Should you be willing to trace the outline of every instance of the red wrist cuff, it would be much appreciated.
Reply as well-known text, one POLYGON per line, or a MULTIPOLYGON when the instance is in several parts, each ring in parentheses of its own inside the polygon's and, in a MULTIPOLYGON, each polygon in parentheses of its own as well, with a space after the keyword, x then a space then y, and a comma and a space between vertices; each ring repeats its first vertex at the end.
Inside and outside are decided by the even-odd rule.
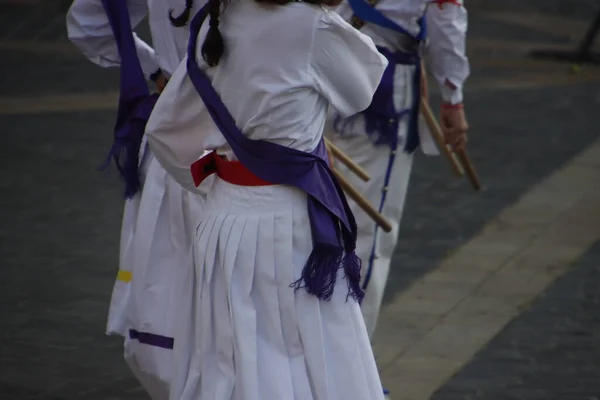
POLYGON ((436 3, 440 9, 442 9, 444 4, 448 3, 453 4, 459 7, 463 5, 458 1, 460 0, 433 0, 429 2, 432 3, 436 3))
POLYGON ((452 104, 448 103, 442 103, 442 106, 440 106, 444 109, 462 109, 463 107, 463 103, 452 104))

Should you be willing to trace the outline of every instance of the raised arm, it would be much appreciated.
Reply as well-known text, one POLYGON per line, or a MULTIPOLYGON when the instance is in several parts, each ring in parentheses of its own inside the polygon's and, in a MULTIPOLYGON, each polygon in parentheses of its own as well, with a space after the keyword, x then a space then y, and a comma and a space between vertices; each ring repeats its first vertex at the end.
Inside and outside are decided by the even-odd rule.
MULTIPOLYGON (((111 67, 120 65, 120 58, 114 36, 106 14, 100 0, 75 0, 67 13, 67 30, 69 39, 75 44, 90 61, 102 67, 111 67)), ((148 78, 159 69, 158 63, 153 49, 134 33, 134 37, 138 55, 144 74, 148 78)), ((120 0, 127 3, 131 21, 133 27, 140 23, 147 13, 147 0, 120 0)))

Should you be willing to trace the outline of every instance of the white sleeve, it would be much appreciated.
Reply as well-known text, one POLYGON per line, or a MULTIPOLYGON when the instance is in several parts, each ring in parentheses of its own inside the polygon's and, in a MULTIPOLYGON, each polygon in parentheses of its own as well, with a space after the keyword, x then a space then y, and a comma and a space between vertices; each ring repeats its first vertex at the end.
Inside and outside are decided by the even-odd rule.
MULTIPOLYGON (((91 62, 103 67, 111 67, 120 65, 120 58, 114 36, 107 16, 100 0, 75 0, 68 11, 66 19, 68 36, 72 43, 76 45, 91 62)), ((134 33, 135 44, 142 69, 147 78, 159 68, 154 50, 134 33)), ((126 1, 129 10, 132 27, 140 23, 147 14, 147 0, 121 0, 126 1)))
POLYGON ((202 134, 218 130, 207 110, 203 101, 190 80, 187 73, 187 55, 173 74, 157 102, 146 125, 145 134, 153 154, 165 170, 181 185, 186 189, 195 193, 204 194, 205 192, 201 187, 196 188, 190 170, 191 165, 201 157, 207 153, 203 147, 202 134))
POLYGON ((322 94, 342 117, 347 117, 362 111, 368 107, 378 86, 384 71, 388 63, 386 58, 379 53, 371 38, 361 33, 348 24, 336 13, 332 11, 326 11, 321 18, 313 42, 309 67, 315 83, 316 90, 322 94))
POLYGON ((466 54, 467 13, 462 0, 446 1, 431 1, 426 10, 426 19, 429 44, 427 51, 428 64, 430 72, 440 86, 443 101, 455 104, 462 102, 463 96, 462 92, 463 86, 470 73, 469 63, 466 54))

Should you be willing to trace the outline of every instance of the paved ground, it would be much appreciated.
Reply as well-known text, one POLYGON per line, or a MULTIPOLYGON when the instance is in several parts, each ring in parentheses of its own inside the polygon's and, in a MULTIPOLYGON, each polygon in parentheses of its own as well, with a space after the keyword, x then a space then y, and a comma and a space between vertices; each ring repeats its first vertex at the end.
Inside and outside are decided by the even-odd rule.
MULTIPOLYGON (((544 292, 553 281, 565 273, 600 237, 600 139, 562 167, 529 189, 518 200, 486 223, 483 229, 466 243, 460 246, 405 290, 398 292, 382 313, 382 323, 374 341, 374 348, 384 385, 394 392, 394 399, 407 400, 426 400, 451 377, 469 363, 471 359, 513 319, 529 308, 538 295, 544 292)), ((487 381, 473 379, 471 387, 465 390, 467 394, 487 390, 487 381)), ((546 370, 563 373, 563 364, 544 359, 546 370)), ((525 387, 531 392, 545 389, 541 379, 525 387)), ((561 383, 568 385, 567 379, 578 376, 575 368, 561 383)), ((592 337, 597 335, 592 324, 585 327, 592 337)), ((542 337, 547 333, 545 326, 540 326, 536 333, 542 337)), ((557 290, 559 296, 565 294, 564 289, 550 289, 550 294, 557 290)), ((590 357, 597 357, 594 347, 589 347, 590 357)), ((586 317, 597 318, 594 309, 586 317)), ((438 399, 444 399, 443 389, 438 399)))
MULTIPOLYGON (((96 173, 95 168, 103 161, 114 116, 116 73, 91 66, 66 42, 60 1, 42 0, 25 7, 5 0, 0 2, 0 216, 0 399, 145 399, 121 360, 119 341, 105 337, 102 333, 110 290, 116 267, 121 206, 120 187, 115 177, 96 173)), ((600 69, 587 68, 579 75, 569 75, 567 65, 535 61, 526 56, 533 47, 573 47, 598 7, 597 1, 506 1, 501 3, 470 0, 471 38, 469 48, 473 63, 473 77, 467 87, 467 108, 472 128, 470 151, 487 191, 479 194, 472 192, 466 182, 453 178, 443 159, 418 158, 386 301, 390 320, 405 315, 404 328, 383 320, 376 350, 394 346, 396 358, 388 360, 384 380, 402 380, 403 370, 393 369, 420 347, 430 332, 445 332, 433 327, 454 311, 412 323, 408 315, 393 312, 401 306, 418 316, 419 301, 402 302, 445 268, 458 263, 454 257, 483 235, 482 230, 542 180, 559 172, 600 137, 595 121, 600 104, 600 69), (412 327, 411 334, 392 336, 412 327)), ((435 400, 524 398, 591 399, 600 395, 600 388, 585 380, 600 375, 598 339, 598 300, 594 290, 600 282, 596 272, 600 250, 596 246, 576 264, 566 278, 557 282, 532 309, 519 316, 486 347, 493 334, 456 356, 464 357, 483 348, 469 365, 435 395, 435 400), (566 384, 563 393, 553 386, 559 375, 566 384)), ((468 358, 448 363, 436 382, 429 382, 428 392, 434 392, 444 380, 468 363, 468 358)), ((562 260, 562 271, 585 250, 592 235, 562 260)), ((427 398, 403 384, 406 394, 395 390, 395 399, 419 400, 427 398)), ((495 319, 498 331, 530 303, 524 302, 517 311, 503 315, 507 321, 495 319)), ((462 269, 459 276, 463 282, 480 282, 476 271, 462 269)), ((588 185, 579 166, 566 180, 588 185)), ((547 226, 572 226, 557 218, 547 220, 547 226)), ((560 205, 560 187, 547 196, 560 205)), ((415 366, 425 375, 436 375, 423 364, 415 366)), ((440 293, 433 305, 448 302, 440 293)), ((532 286, 531 297, 545 288, 532 286)), ((566 213, 580 201, 561 208, 566 213)))
POLYGON ((598 243, 574 264, 567 275, 557 281, 532 307, 517 318, 483 350, 476 355, 473 361, 433 396, 433 400, 517 399, 536 400, 600 400, 600 382, 598 375, 600 364, 600 343, 598 339, 600 328, 598 281, 600 277, 600 243, 598 243))

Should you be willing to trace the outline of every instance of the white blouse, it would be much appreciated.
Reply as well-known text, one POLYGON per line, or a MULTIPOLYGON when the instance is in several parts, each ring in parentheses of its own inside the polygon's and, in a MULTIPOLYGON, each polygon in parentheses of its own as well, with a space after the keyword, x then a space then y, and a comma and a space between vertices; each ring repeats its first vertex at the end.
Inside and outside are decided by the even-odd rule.
MULTIPOLYGON (((220 27, 227 50, 217 67, 208 68, 202 59, 200 51, 208 26, 206 21, 199 34, 197 60, 200 66, 211 77, 213 85, 243 133, 249 138, 266 140, 303 151, 312 151, 320 141, 330 103, 341 115, 348 116, 364 110, 369 105, 388 61, 376 50, 372 40, 349 25, 336 13, 325 8, 301 2, 284 5, 266 5, 250 0, 237 0, 230 3, 221 18, 220 27)), ((213 122, 196 90, 187 76, 185 59, 176 71, 158 101, 146 127, 146 134, 154 154, 168 172, 186 188, 194 191, 189 166, 207 151, 216 150, 233 160, 233 155, 224 137, 213 122)))
MULTIPOLYGON (((148 77, 160 68, 168 76, 173 73, 186 53, 189 36, 189 29, 187 25, 179 28, 172 25, 168 17, 169 11, 173 9, 173 16, 177 16, 185 9, 185 0, 121 0, 127 3, 132 27, 136 26, 148 15, 153 47, 151 47, 135 35, 135 43, 144 74, 148 77)), ((120 59, 114 36, 104 9, 100 0, 75 0, 67 13, 67 29, 69 38, 84 54, 88 59, 102 67, 119 66, 120 59)), ((195 0, 191 15, 192 16, 205 4, 206 0, 195 0)))
MULTIPOLYGON (((413 35, 417 35, 419 31, 418 20, 425 14, 427 26, 427 35, 429 42, 426 52, 428 69, 439 84, 444 101, 448 101, 454 104, 461 102, 463 97, 462 93, 463 85, 469 74, 470 70, 465 47, 467 27, 467 13, 462 0, 456 1, 462 5, 446 3, 440 8, 433 0, 380 0, 377 4, 376 8, 413 35), (446 85, 446 80, 457 88, 453 90, 446 85)), ((401 43, 398 39, 398 33, 391 30, 367 23, 361 30, 372 38, 376 45, 385 47, 391 50, 402 50, 401 43)), ((353 13, 348 3, 345 1, 336 9, 347 22, 351 20, 353 13)))

